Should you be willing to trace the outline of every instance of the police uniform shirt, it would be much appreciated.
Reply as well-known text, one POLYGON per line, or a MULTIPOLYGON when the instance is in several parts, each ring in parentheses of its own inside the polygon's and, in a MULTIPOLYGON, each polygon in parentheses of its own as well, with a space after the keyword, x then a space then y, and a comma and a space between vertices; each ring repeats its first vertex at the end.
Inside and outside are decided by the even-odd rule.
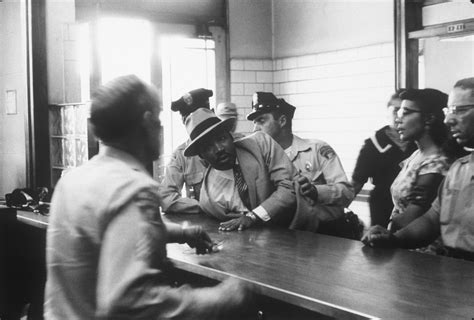
POLYGON ((288 151, 286 152, 293 164, 302 176, 306 176, 316 188, 318 193, 318 203, 325 205, 335 205, 345 207, 349 205, 354 196, 353 188, 347 178, 339 158, 331 147, 325 142, 317 139, 309 140, 303 139, 293 134, 293 141, 288 151))
POLYGON ((184 151, 188 143, 183 143, 174 151, 166 168, 164 178, 160 186, 160 190, 162 197, 162 208, 165 213, 200 213, 199 198, 202 182, 207 165, 206 161, 197 156, 189 157, 184 157, 184 151), (186 191, 186 195, 182 196, 181 191, 184 185, 186 191))

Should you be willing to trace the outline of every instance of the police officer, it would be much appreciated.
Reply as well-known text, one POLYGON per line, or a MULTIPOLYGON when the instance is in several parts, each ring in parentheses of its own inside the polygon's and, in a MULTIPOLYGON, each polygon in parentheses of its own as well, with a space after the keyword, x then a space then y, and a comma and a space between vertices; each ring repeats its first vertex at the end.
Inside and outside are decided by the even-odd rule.
MULTIPOLYGON (((197 156, 189 157, 184 157, 184 151, 189 141, 187 141, 179 146, 175 149, 167 166, 166 166, 164 178, 161 184, 162 198, 162 208, 165 213, 200 213, 199 201, 200 191, 203 178, 204 172, 208 165, 206 161, 197 156), (181 191, 184 184, 186 191, 186 197, 182 197, 181 191)), ((213 96, 213 91, 203 88, 199 88, 191 91, 185 94, 179 99, 172 102, 171 110, 180 113, 184 124, 186 117, 197 109, 202 108, 210 109, 209 104, 209 97, 213 96)))
POLYGON ((254 122, 254 131, 262 131, 268 134, 281 145, 299 173, 298 182, 301 194, 313 201, 318 207, 318 216, 321 223, 320 228, 323 228, 324 223, 338 220, 344 217, 344 207, 348 206, 354 197, 353 188, 348 180, 338 157, 330 145, 323 141, 315 139, 309 140, 300 138, 292 133, 292 124, 295 108, 283 99, 278 99, 272 92, 257 92, 253 95, 252 112, 247 115, 247 119, 254 122))

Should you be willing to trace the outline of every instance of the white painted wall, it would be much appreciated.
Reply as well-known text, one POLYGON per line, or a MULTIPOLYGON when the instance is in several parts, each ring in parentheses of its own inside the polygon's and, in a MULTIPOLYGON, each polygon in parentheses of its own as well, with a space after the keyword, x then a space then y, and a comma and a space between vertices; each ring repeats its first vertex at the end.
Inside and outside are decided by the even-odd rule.
POLYGON ((393 1, 380 0, 273 0, 274 24, 274 58, 289 57, 323 52, 327 52, 389 42, 393 41, 393 1))
POLYGON ((272 58, 272 0, 228 0, 230 51, 230 58, 245 59, 253 59, 272 58))
POLYGON ((26 133, 27 124, 26 119, 28 111, 27 94, 26 51, 26 35, 25 4, 24 0, 7 0, 0 3, 0 198, 4 198, 5 194, 16 188, 23 188, 27 186, 26 133), (6 114, 6 91, 16 90, 16 114, 6 114))

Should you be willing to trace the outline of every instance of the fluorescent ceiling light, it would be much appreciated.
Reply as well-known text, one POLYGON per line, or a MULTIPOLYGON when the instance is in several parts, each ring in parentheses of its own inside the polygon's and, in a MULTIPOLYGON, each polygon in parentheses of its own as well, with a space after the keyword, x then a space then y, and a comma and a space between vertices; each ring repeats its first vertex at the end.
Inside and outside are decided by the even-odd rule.
POLYGON ((451 36, 445 37, 447 36, 441 37, 440 36, 440 41, 451 42, 474 42, 474 34, 467 34, 469 35, 460 36, 456 36, 456 37, 451 36))

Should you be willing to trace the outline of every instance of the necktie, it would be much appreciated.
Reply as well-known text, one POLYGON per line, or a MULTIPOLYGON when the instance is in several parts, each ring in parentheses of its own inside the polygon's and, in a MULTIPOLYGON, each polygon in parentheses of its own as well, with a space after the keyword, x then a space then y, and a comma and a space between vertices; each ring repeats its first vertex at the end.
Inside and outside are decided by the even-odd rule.
POLYGON ((243 203, 247 209, 251 210, 250 200, 249 197, 248 186, 243 177, 243 175, 240 166, 236 163, 233 168, 233 171, 235 184, 238 190, 239 195, 243 203))

